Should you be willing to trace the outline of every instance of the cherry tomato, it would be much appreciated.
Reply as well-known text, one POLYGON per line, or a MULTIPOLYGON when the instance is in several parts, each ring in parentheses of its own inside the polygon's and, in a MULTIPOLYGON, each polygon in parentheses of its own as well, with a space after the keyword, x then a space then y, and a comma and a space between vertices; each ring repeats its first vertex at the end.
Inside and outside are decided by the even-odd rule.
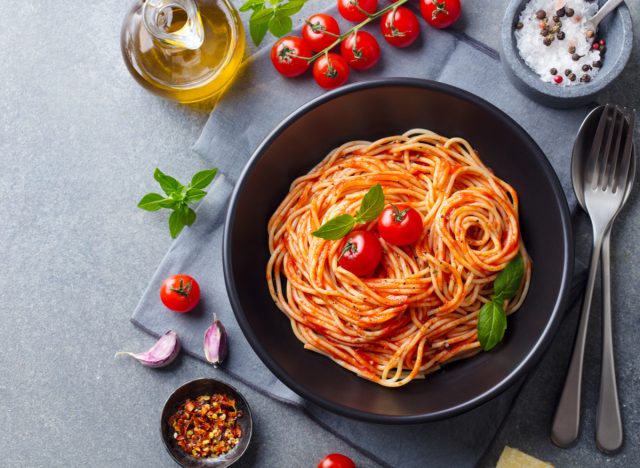
POLYGON ((398 7, 394 14, 393 10, 389 11, 382 16, 380 24, 381 31, 386 41, 394 47, 401 48, 409 46, 416 40, 420 33, 420 26, 416 16, 412 11, 404 7, 398 7))
POLYGON ((271 56, 272 63, 278 72, 286 77, 295 77, 305 72, 309 66, 309 61, 297 57, 312 57, 312 52, 308 44, 302 38, 294 36, 286 36, 277 41, 272 47, 271 56))
POLYGON ((340 34, 340 29, 336 20, 330 15, 320 13, 313 15, 306 20, 302 30, 303 37, 313 51, 318 52, 323 50, 331 45, 337 38, 340 34))
POLYGON ((411 244, 417 241, 420 237, 422 233, 423 223, 422 217, 418 211, 412 208, 402 204, 394 205, 393 204, 385 208, 378 219, 378 230, 380 234, 385 240, 391 244, 401 246, 411 244))
POLYGON ((344 455, 337 453, 333 453, 324 457, 319 463, 317 468, 356 468, 355 463, 348 457, 344 455))
POLYGON ((350 35, 341 42, 341 54, 348 62, 351 67, 356 70, 366 70, 374 66, 378 61, 380 57, 380 48, 376 39, 369 33, 365 31, 360 31, 350 35))
POLYGON ((346 239, 343 245, 338 263, 340 267, 345 269, 360 277, 370 276, 374 272, 382 257, 382 247, 380 242, 375 235, 367 231, 357 231, 350 234, 346 239))
POLYGON ((316 82, 322 87, 326 89, 331 89, 339 86, 343 84, 348 80, 349 74, 349 67, 346 59, 340 55, 332 53, 322 56, 315 61, 313 69, 313 74, 316 82))
POLYGON ((160 290, 160 298, 164 305, 171 310, 178 313, 185 313, 190 311, 198 304, 200 297, 200 287, 196 280, 190 276, 186 275, 174 275, 165 279, 162 284, 160 290))
POLYGON ((367 18, 367 15, 360 10, 366 11, 367 13, 372 14, 377 10, 377 0, 338 0, 337 4, 340 15, 348 21, 359 23, 367 18))
POLYGON ((446 28, 450 26, 457 21, 461 13, 461 7, 460 0, 420 0, 420 10, 423 17, 431 26, 439 29, 446 28))

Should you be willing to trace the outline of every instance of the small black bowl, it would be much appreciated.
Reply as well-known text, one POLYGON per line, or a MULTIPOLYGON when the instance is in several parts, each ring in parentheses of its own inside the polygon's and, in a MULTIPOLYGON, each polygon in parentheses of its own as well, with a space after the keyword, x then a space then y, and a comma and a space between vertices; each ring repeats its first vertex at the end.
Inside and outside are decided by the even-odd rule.
POLYGON ((566 199, 556 175, 542 151, 525 131, 507 115, 483 99, 451 86, 427 80, 392 78, 353 84, 323 95, 302 107, 284 120, 259 146, 236 185, 230 203, 225 227, 223 247, 225 281, 235 315, 246 337, 259 357, 280 380, 304 398, 339 414, 376 423, 411 424, 447 418, 471 409, 503 392, 536 364, 551 341, 560 321, 570 288, 573 263, 573 249, 570 218, 566 199), (269 256, 267 224, 272 214, 286 195, 293 179, 306 173, 336 147, 351 140, 371 140, 404 132, 413 128, 426 128, 450 137, 460 136, 468 140, 491 169, 516 189, 520 200, 520 216, 523 238, 534 263, 529 293, 521 309, 511 316, 504 341, 493 350, 446 366, 443 370, 399 388, 386 388, 356 376, 324 356, 304 349, 294 334, 289 321, 273 302, 264 277, 269 256))
POLYGON ((183 467, 194 468, 222 468, 230 466, 242 457, 250 442, 252 431, 252 416, 248 403, 240 393, 234 387, 217 380, 204 378, 187 382, 172 393, 166 401, 161 415, 160 428, 161 435, 166 448, 173 459, 183 467), (237 406, 244 414, 237 420, 242 430, 242 436, 236 446, 225 454, 214 458, 197 459, 186 453, 178 446, 173 436, 174 432, 168 422, 169 419, 187 399, 193 399, 201 395, 215 393, 225 394, 236 400, 237 406))

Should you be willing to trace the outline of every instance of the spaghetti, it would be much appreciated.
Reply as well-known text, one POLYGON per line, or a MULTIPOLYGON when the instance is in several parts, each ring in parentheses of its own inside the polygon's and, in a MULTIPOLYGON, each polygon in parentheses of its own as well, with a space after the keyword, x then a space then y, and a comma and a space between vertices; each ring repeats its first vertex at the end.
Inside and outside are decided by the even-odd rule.
MULTIPOLYGON (((524 279, 516 296, 503 304, 507 314, 517 310, 525 298, 531 274, 531 263, 520 236, 517 194, 511 186, 494 175, 481 161, 468 142, 461 138, 447 138, 427 130, 415 129, 398 136, 391 136, 374 142, 358 141, 349 142, 334 150, 311 171, 293 182, 289 193, 274 213, 268 225, 270 256, 266 273, 269 289, 277 306, 290 320, 293 331, 305 348, 328 356, 340 365, 362 377, 388 387, 399 387, 438 369, 445 363, 471 356, 481 349, 476 335, 479 309, 490 299, 496 275, 520 252, 525 268, 524 279), (361 278, 338 266, 342 242, 319 239, 310 234, 324 223, 339 214, 356 212, 365 193, 376 183, 381 184, 387 203, 403 203, 419 211, 423 219, 423 234, 415 244, 403 247, 388 244, 380 238, 385 254, 373 277, 361 278)), ((363 228, 372 232, 376 225, 373 221, 363 228)))

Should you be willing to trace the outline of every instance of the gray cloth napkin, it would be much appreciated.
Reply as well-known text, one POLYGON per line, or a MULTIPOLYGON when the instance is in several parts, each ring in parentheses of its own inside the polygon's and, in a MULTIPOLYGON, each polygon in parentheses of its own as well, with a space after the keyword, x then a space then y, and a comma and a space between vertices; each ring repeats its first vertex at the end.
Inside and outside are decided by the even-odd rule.
MULTIPOLYGON (((203 361, 202 337, 211 320, 210 311, 216 311, 230 334, 231 352, 224 369, 230 376, 273 398, 301 407, 316 422, 338 435, 382 465, 408 467, 429 466, 471 466, 476 464, 493 439, 521 385, 517 384, 501 396, 466 414, 441 422, 410 426, 384 426, 354 421, 335 415, 304 401, 280 382, 259 360, 244 337, 235 319, 226 294, 222 268, 222 232, 228 197, 243 167, 259 143, 281 120, 298 107, 323 92, 308 76, 293 80, 281 78, 273 72, 267 48, 251 57, 240 76, 212 113, 195 147, 204 159, 222 171, 198 209, 198 221, 179 236, 160 265, 132 317, 133 323, 156 337, 171 328, 181 336, 184 351, 203 361), (156 295, 164 277, 180 272, 199 278, 204 300, 211 302, 187 315, 166 314, 156 295)), ((573 210, 576 203, 570 184, 570 158, 572 141, 588 109, 560 111, 542 107, 519 94, 508 82, 495 51, 460 33, 423 28, 421 39, 410 48, 393 50, 382 41, 382 62, 366 74, 352 73, 352 81, 390 76, 427 78, 454 85, 479 95, 505 111, 529 132, 548 156, 561 180, 573 210)))

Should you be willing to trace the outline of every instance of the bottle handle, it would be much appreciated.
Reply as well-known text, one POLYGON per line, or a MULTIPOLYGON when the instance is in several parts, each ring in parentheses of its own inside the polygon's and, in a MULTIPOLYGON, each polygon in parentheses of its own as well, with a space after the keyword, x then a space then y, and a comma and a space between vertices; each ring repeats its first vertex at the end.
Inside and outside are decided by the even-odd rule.
POLYGON ((194 0, 146 0, 143 6, 142 16, 144 25, 151 35, 160 40, 168 44, 178 47, 194 50, 200 48, 204 40, 204 33, 201 16, 197 5, 194 0), (176 31, 170 32, 166 29, 172 22, 175 9, 183 9, 187 17, 187 20, 183 27, 176 31))

